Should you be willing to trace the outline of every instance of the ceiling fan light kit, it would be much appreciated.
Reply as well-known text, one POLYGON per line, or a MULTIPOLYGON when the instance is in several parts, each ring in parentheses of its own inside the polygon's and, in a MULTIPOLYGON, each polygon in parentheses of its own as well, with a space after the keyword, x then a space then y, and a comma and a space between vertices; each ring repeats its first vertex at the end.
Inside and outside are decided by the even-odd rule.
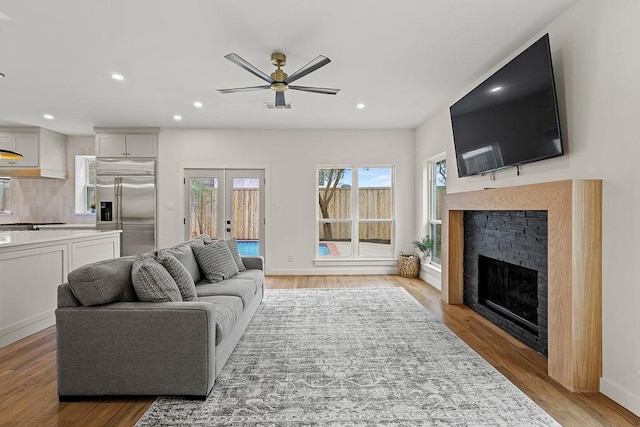
POLYGON ((23 155, 13 151, 2 149, 0 149, 0 158, 5 159, 14 160, 23 158, 23 155))
POLYGON ((275 108, 278 109, 290 108, 290 104, 286 104, 284 94, 285 91, 289 89, 315 93, 336 95, 341 89, 311 87, 305 86, 293 86, 291 83, 324 66, 331 62, 329 58, 320 55, 289 76, 280 68, 286 65, 286 55, 279 52, 274 52, 271 56, 271 63, 278 68, 270 75, 263 72, 245 60, 235 53, 231 53, 225 56, 225 58, 268 83, 268 85, 255 86, 226 89, 218 89, 219 93, 223 94, 268 89, 272 89, 275 93, 275 108))

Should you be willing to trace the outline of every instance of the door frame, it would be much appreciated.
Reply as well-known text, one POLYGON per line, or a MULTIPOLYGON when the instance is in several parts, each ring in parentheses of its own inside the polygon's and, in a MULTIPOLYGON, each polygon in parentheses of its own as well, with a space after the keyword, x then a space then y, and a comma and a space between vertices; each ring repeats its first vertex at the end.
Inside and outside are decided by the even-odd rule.
POLYGON ((220 239, 227 239, 233 237, 226 231, 227 225, 225 222, 231 212, 232 188, 233 178, 242 177, 241 174, 248 178, 258 178, 262 179, 259 203, 262 210, 261 214, 262 222, 259 228, 260 256, 266 257, 268 251, 267 240, 267 225, 269 222, 267 218, 269 211, 267 208, 269 197, 269 193, 267 185, 269 172, 267 167, 261 165, 258 167, 247 166, 243 167, 190 167, 186 166, 182 167, 182 174, 183 182, 182 189, 183 229, 182 234, 188 241, 190 238, 190 223, 185 222, 190 212, 190 192, 187 188, 186 180, 191 177, 195 177, 194 173, 201 172, 203 177, 214 177, 218 178, 218 185, 220 197, 219 200, 223 203, 218 203, 218 216, 220 220, 217 232, 220 239))

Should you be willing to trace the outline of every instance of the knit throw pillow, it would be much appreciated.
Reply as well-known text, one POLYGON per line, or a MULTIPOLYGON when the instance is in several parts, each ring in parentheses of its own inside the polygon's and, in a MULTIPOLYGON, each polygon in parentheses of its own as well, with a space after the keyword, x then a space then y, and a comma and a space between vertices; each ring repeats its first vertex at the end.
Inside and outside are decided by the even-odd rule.
POLYGON ((157 254, 156 260, 167 270, 176 283, 180 292, 183 301, 197 301, 197 297, 195 284, 190 274, 184 265, 171 253, 167 250, 160 250, 157 254))
POLYGON ((192 249, 195 255, 197 262, 204 274, 205 278, 208 282, 215 283, 232 277, 238 274, 239 270, 227 245, 224 241, 219 241, 212 244, 201 246, 193 246, 192 249))
POLYGON ((235 238, 232 238, 225 241, 238 268, 239 272, 247 270, 245 266, 239 253, 237 242, 235 238))
POLYGON ((182 301, 180 291, 175 281, 166 269, 151 256, 138 254, 135 259, 132 266, 131 274, 133 286, 140 301, 149 302, 159 302, 182 301))

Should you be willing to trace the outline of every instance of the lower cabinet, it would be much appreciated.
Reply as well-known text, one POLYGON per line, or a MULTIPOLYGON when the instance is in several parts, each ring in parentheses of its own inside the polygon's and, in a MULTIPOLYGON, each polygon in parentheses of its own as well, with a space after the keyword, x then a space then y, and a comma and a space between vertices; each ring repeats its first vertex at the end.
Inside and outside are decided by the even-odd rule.
MULTIPOLYGON (((0 348, 55 324, 54 311, 57 305, 57 287, 66 281, 69 272, 83 265, 94 262, 119 256, 119 233, 113 232, 69 237, 62 237, 48 242, 17 244, 0 241, 0 348)), ((56 233, 60 236, 60 232, 37 231, 38 232, 12 232, 15 233, 39 233, 44 237, 48 233, 56 233)), ((3 233, 11 239, 11 232, 3 233)))

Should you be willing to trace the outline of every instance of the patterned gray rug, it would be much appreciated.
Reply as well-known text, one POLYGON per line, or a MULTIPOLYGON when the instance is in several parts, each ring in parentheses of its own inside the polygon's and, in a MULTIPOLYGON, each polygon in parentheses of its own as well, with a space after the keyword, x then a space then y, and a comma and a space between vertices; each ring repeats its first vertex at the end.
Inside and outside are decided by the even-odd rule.
POLYGON ((219 425, 266 426, 369 426, 373 425, 404 426, 558 426, 552 418, 435 318, 402 288, 269 290, 267 296, 219 377, 207 401, 193 401, 172 397, 158 397, 136 426, 215 426, 219 425))

